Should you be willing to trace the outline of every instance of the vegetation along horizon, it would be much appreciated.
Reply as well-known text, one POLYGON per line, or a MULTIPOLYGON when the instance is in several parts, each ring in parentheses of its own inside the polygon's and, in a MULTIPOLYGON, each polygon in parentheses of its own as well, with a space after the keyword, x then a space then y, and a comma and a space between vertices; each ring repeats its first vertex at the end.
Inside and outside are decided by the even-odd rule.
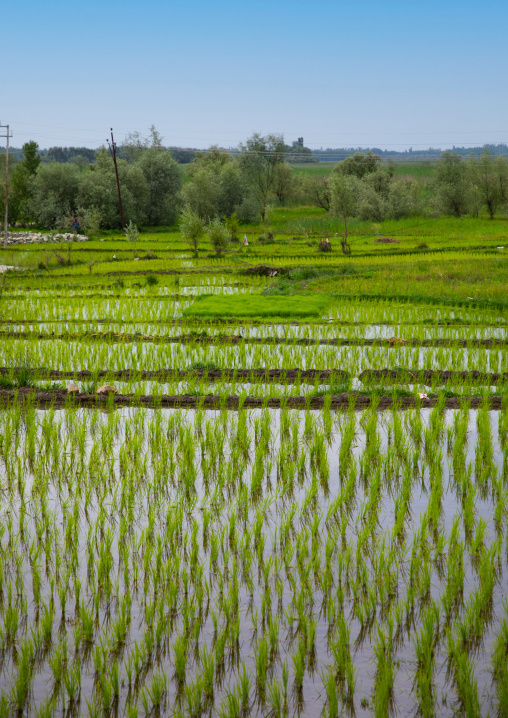
POLYGON ((372 154, 353 154, 341 163, 287 163, 278 136, 252 136, 235 155, 214 147, 183 167, 158 145, 157 135, 122 152, 119 172, 125 200, 126 233, 121 232, 113 165, 103 151, 92 162, 42 163, 33 145, 13 168, 13 232, 43 234, 31 243, 10 242, 1 254, 0 301, 0 716, 457 716, 508 716, 508 403, 507 161, 486 152, 471 159, 447 152, 432 164, 393 164, 372 154), (88 241, 77 242, 71 228, 76 218, 88 241), (50 241, 60 229, 71 232, 67 241, 50 241))

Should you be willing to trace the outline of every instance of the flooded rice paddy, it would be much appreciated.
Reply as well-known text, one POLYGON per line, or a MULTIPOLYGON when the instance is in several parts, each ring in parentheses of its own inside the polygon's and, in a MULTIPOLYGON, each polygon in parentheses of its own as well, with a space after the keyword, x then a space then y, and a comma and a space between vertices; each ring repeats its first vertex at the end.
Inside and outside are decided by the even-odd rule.
POLYGON ((508 596, 508 404, 500 412, 469 410, 467 402, 458 411, 415 409, 404 412, 191 411, 127 409, 41 411, 21 404, 0 412, 0 568, 0 710, 43 715, 359 715, 504 715, 507 704, 508 596))

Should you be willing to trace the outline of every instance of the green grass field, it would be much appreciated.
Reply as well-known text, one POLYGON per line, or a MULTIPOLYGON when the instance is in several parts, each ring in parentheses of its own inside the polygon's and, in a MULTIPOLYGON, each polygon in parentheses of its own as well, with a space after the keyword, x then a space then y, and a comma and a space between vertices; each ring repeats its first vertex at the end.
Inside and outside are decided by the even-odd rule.
POLYGON ((316 295, 283 297, 270 297, 257 295, 241 296, 206 296, 197 299, 195 303, 183 311, 184 317, 196 317, 222 319, 226 318, 237 319, 249 318, 256 319, 294 319, 317 318, 322 315, 331 302, 330 298, 321 293, 316 295))

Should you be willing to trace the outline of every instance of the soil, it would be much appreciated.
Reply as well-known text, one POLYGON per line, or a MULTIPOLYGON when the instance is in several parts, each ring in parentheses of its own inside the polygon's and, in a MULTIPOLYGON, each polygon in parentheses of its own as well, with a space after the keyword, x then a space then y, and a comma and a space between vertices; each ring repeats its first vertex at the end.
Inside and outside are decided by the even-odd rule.
MULTIPOLYGON (((201 377, 213 381, 224 379, 253 381, 252 380, 266 381, 285 380, 289 381, 321 379, 325 384, 334 381, 346 381, 352 376, 349 372, 337 369, 310 369, 306 370, 297 368, 289 369, 237 369, 233 368, 215 369, 186 369, 182 370, 162 369, 152 371, 131 369, 117 370, 103 370, 92 372, 88 370, 70 371, 62 371, 37 368, 31 374, 39 380, 82 379, 106 378, 119 381, 140 380, 165 381, 169 379, 184 380, 190 378, 201 377)), ((409 380, 430 383, 434 380, 447 381, 473 381, 479 384, 490 385, 508 383, 508 373, 483 373, 476 370, 468 371, 391 369, 369 370, 364 371, 357 377, 361 380, 374 380, 378 379, 409 380)), ((8 376, 20 370, 16 368, 0 367, 0 376, 8 376)))
POLYGON ((94 339, 102 341, 123 342, 132 342, 187 343, 204 344, 227 343, 236 344, 241 342, 252 344, 308 346, 317 345, 340 346, 434 347, 471 348, 491 348, 499 346, 508 346, 508 340, 504 339, 428 339, 424 340, 412 339, 405 341, 379 338, 371 339, 360 338, 356 339, 323 339, 267 337, 244 337, 240 335, 212 335, 208 336, 198 333, 175 336, 153 335, 141 335, 125 333, 108 332, 78 333, 51 333, 21 332, 2 330, 0 336, 42 340, 47 339, 87 340, 94 339))
MULTIPOLYGON (((102 370, 95 373, 87 370, 81 370, 77 372, 52 370, 41 368, 33 370, 33 376, 37 376, 39 380, 78 379, 104 378, 128 381, 132 379, 139 380, 166 380, 170 378, 185 380, 189 378, 200 377, 206 378, 211 381, 224 379, 250 380, 255 379, 268 381, 286 379, 295 381, 299 379, 343 380, 347 380, 351 374, 344 371, 332 369, 319 370, 315 369, 306 370, 298 369, 236 369, 232 368, 222 369, 194 369, 182 370, 162 369, 153 371, 143 370, 138 371, 129 369, 116 371, 102 370)), ((7 376, 17 370, 4 367, 0 367, 0 375, 7 376)))
POLYGON ((246 268, 243 272, 244 275, 265 276, 272 277, 286 274, 290 272, 292 268, 282 267, 274 267, 267 265, 258 265, 246 268))
MULTIPOLYGON (((282 398, 278 397, 270 398, 249 397, 241 402, 237 395, 227 396, 211 395, 203 396, 179 395, 154 396, 150 395, 140 396, 112 394, 108 396, 89 394, 68 394, 66 390, 38 391, 31 389, 0 390, 0 408, 5 408, 26 398, 30 404, 40 409, 51 408, 93 407, 118 408, 125 406, 141 406, 157 408, 219 409, 262 408, 323 409, 326 400, 322 397, 301 396, 282 398)), ((432 408, 438 403, 437 398, 421 399, 410 397, 398 398, 394 401, 392 397, 386 396, 376 400, 376 408, 380 410, 394 408, 405 409, 420 405, 424 408, 432 408)), ((371 397, 358 396, 353 393, 345 393, 338 395, 332 395, 330 409, 349 409, 354 399, 354 409, 361 410, 370 407, 373 401, 371 397)), ((458 409, 465 398, 453 398, 445 399, 445 408, 458 409)), ((502 409, 502 400, 500 396, 492 396, 489 400, 489 409, 502 409)), ((467 399, 471 409, 480 407, 484 400, 480 397, 472 397, 467 399)))

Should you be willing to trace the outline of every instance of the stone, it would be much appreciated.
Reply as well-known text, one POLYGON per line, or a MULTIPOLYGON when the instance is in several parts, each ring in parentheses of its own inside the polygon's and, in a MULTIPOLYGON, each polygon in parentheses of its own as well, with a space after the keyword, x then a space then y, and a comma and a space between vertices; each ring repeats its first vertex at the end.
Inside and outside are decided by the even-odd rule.
POLYGON ((103 394, 116 393, 118 392, 117 388, 114 387, 110 385, 103 385, 98 388, 97 393, 98 394, 103 394))
POLYGON ((400 338, 396 337, 392 337, 388 339, 388 341, 393 347, 393 345, 407 343, 407 340, 405 339, 400 338))
POLYGON ((67 389, 67 393, 79 393, 79 387, 73 384, 71 384, 67 389))

